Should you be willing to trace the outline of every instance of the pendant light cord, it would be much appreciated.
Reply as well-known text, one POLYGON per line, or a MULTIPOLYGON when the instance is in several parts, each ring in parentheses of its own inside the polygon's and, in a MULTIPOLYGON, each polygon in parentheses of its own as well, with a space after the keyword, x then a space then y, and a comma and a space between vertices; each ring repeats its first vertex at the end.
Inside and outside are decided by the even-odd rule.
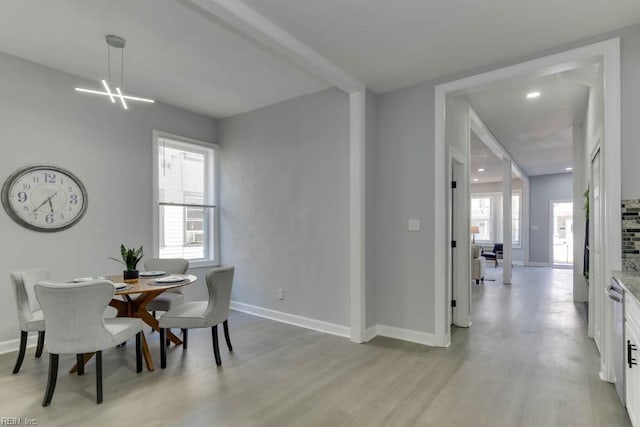
POLYGON ((123 91, 124 90, 123 81, 123 76, 124 58, 124 48, 121 48, 121 67, 120 86, 123 91))
POLYGON ((108 82, 111 83, 110 66, 110 47, 107 43, 107 58, 108 74, 107 79, 108 77, 108 82))

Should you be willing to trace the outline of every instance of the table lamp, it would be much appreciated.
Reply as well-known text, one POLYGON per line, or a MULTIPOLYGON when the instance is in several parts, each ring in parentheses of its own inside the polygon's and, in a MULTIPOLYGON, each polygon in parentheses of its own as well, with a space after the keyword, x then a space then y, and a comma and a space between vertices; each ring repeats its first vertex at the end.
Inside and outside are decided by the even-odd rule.
POLYGON ((471 234, 472 232, 473 238, 472 243, 475 244, 475 235, 479 233, 479 231, 480 233, 479 226, 471 226, 470 229, 471 234))

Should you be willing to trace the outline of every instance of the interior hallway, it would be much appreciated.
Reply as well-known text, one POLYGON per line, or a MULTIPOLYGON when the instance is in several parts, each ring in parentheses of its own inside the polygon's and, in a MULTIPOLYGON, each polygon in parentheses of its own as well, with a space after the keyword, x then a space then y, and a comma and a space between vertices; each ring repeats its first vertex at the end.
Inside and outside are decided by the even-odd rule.
MULTIPOLYGON (((34 349, 29 349, 20 375, 11 375, 15 354, 0 355, 0 416, 25 416, 37 419, 40 426, 84 425, 90 422, 93 427, 112 425, 115 418, 121 426, 313 426, 355 425, 360 426, 546 426, 629 426, 628 420, 612 385, 598 380, 598 357, 594 343, 586 337, 585 317, 571 299, 571 271, 515 267, 512 286, 491 282, 473 288, 473 327, 454 330, 450 348, 435 348, 379 337, 364 345, 353 344, 346 339, 234 312, 229 320, 234 351, 231 355, 221 342, 222 368, 214 367, 209 330, 192 330, 188 350, 170 348, 167 369, 135 374, 134 345, 110 350, 104 353, 104 404, 95 405, 95 374, 93 362, 88 364, 84 378, 66 374, 75 361, 71 354, 60 358, 60 377, 51 407, 41 408, 49 355, 34 360, 34 349)), ((158 334, 147 334, 154 359, 158 357, 158 334)))

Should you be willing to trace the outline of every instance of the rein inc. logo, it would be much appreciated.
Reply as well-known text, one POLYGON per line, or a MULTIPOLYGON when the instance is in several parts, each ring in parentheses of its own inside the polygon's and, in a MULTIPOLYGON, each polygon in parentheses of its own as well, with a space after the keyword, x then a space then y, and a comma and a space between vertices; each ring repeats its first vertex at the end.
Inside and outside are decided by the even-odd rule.
POLYGON ((39 421, 35 418, 23 417, 6 417, 2 416, 4 417, 0 417, 0 425, 4 426, 5 425, 17 426, 26 425, 38 425, 39 421))

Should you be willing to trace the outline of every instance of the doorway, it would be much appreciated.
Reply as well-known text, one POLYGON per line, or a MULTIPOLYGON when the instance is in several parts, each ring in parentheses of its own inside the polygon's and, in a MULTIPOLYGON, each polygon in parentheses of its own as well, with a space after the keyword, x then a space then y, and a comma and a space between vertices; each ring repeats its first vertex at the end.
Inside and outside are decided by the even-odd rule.
POLYGON ((550 239, 551 243, 552 265, 556 267, 570 268, 573 264, 573 250, 574 244, 573 221, 573 201, 551 201, 551 215, 550 222, 551 234, 550 239))
MULTIPOLYGON (((602 214, 598 232, 592 234, 593 238, 600 239, 603 247, 599 280, 590 280, 590 292, 604 293, 604 278, 608 276, 611 270, 620 269, 621 261, 620 251, 621 243, 620 210, 620 118, 619 114, 620 92, 620 39, 612 39, 481 74, 435 86, 435 124, 434 200, 435 212, 433 226, 435 231, 434 250, 436 254, 448 246, 446 230, 447 213, 446 206, 448 175, 445 161, 451 133, 447 123, 464 122, 448 109, 449 97, 473 93, 479 88, 512 78, 544 77, 560 72, 573 71, 583 65, 600 64, 603 85, 598 95, 602 105, 602 123, 591 130, 602 134, 602 159, 601 170, 603 187, 601 192, 602 214)), ((449 344, 451 337, 446 323, 447 295, 446 277, 450 264, 438 262, 441 257, 436 257, 433 274, 436 304, 435 313, 435 340, 445 347, 449 344)), ((601 379, 610 381, 614 378, 613 365, 609 346, 610 337, 607 333, 611 328, 610 303, 595 308, 604 320, 601 341, 605 343, 601 356, 601 379)), ((584 139, 591 141, 591 132, 584 139)), ((533 91, 530 96, 534 97, 539 95, 533 91)), ((532 222, 532 233, 537 231, 532 222)), ((590 327, 594 318, 589 316, 590 327)), ((592 151, 589 143, 586 152, 592 151)), ((468 114, 463 111, 458 115, 468 114)))

